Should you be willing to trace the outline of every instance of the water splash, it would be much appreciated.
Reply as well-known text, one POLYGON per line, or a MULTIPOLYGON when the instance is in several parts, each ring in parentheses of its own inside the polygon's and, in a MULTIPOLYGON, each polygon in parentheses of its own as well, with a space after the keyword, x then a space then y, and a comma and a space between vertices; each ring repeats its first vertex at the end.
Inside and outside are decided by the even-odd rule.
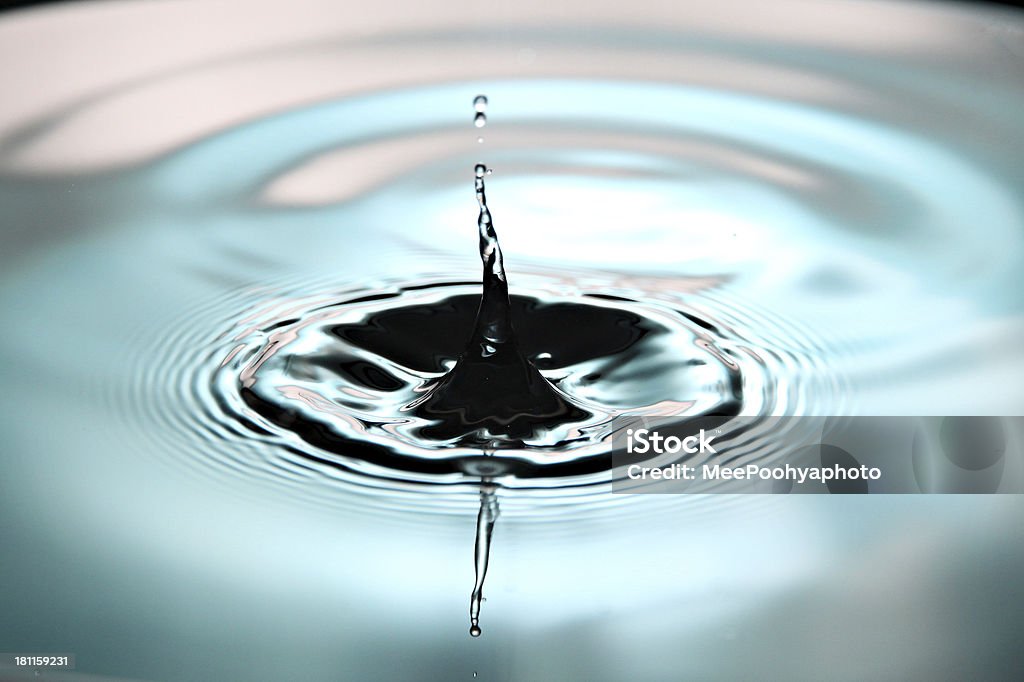
POLYGON ((508 285, 503 256, 486 198, 485 176, 491 172, 484 164, 476 164, 474 184, 479 211, 478 219, 479 253, 483 267, 481 296, 473 331, 455 366, 409 407, 415 414, 434 423, 420 430, 423 435, 434 440, 473 439, 482 444, 498 442, 500 447, 522 445, 525 439, 532 439, 567 422, 582 422, 593 416, 571 401, 548 382, 522 352, 512 324, 508 285))

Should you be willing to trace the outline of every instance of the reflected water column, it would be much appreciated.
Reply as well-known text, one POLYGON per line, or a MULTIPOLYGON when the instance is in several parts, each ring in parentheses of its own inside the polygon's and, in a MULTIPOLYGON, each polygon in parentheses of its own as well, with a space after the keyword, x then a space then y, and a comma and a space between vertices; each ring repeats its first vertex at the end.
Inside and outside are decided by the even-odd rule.
POLYGON ((479 625, 479 619, 481 604, 483 600, 483 588, 488 566, 490 547, 494 526, 499 514, 499 509, 496 494, 496 486, 486 478, 482 480, 480 492, 480 507, 477 519, 475 547, 474 553, 475 567, 475 580, 470 603, 471 636, 479 637, 482 631, 479 625))

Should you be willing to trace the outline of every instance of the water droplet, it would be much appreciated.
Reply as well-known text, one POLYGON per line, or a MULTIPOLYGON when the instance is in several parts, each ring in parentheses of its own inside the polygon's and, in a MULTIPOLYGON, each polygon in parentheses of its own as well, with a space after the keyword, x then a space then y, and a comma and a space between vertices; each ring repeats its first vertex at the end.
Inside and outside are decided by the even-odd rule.
POLYGON ((481 136, 482 137, 477 137, 477 143, 481 144, 484 142, 484 138, 481 136))
MULTIPOLYGON (((473 102, 474 108, 476 113, 474 119, 474 124, 477 128, 481 128, 485 126, 487 122, 486 112, 488 101, 484 95, 478 95, 473 102)), ((482 140, 482 138, 478 138, 478 140, 482 140)))
POLYGON ((477 164, 474 170, 476 179, 483 178, 485 174, 489 172, 486 166, 482 164, 477 164))
POLYGON ((471 626, 470 631, 471 636, 475 638, 480 636, 482 632, 479 626, 475 624, 471 626))

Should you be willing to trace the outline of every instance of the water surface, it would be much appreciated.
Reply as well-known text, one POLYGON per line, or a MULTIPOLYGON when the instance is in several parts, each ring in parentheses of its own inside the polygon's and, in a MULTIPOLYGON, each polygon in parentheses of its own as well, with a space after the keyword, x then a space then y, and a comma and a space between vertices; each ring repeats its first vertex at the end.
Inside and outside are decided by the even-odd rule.
MULTIPOLYGON (((1017 498, 786 500, 612 495, 601 468, 572 472, 571 481, 503 481, 480 640, 465 634, 481 476, 386 466, 297 433, 236 389, 255 353, 279 342, 259 389, 344 433, 354 413, 387 409, 388 380, 354 358, 347 368, 371 392, 354 396, 315 360, 346 337, 356 350, 366 315, 390 311, 396 353, 409 347, 424 376, 443 374, 466 337, 398 340, 400 330, 439 330, 401 318, 446 302, 452 328, 471 323, 480 284, 472 168, 486 158, 488 199, 500 227, 513 310, 518 310, 525 351, 543 375, 607 414, 641 404, 671 411, 733 409, 745 414, 1020 414, 1024 401, 1021 142, 1024 131, 1020 19, 979 10, 878 4, 805 15, 787 4, 765 21, 648 7, 626 26, 611 8, 594 7, 590 23, 520 19, 483 35, 477 18, 418 14, 357 30, 331 12, 283 17, 269 33, 176 47, 147 25, 188 25, 187 15, 88 6, 32 24, 4 18, 8 49, 37 57, 31 38, 69 30, 69 49, 94 57, 97 66, 60 96, 39 84, 36 99, 10 106, 0 137, 0 296, 5 566, 0 638, 8 650, 73 650, 85 671, 153 679, 265 679, 346 677, 518 679, 753 676, 865 678, 896 670, 910 677, 945 676, 968 657, 995 677, 1011 668, 1024 556, 1017 498), (582 344, 566 359, 544 334, 606 323, 595 342, 628 344, 643 331, 645 351, 620 367, 592 367, 582 344), (123 68, 85 41, 82 23, 119 13, 155 56, 123 68), (487 92, 487 126, 477 129, 467 105, 487 92), (629 398, 610 399, 601 389, 609 375, 629 398), (646 646, 667 655, 639 658, 646 646)), ((397 429, 386 445, 421 462, 479 454, 479 443, 425 449, 397 429)), ((537 466, 577 459, 586 452, 550 443, 522 457, 537 466)), ((211 32, 230 35, 230 18, 210 16, 211 32)), ((112 35, 111 54, 128 49, 112 35)))

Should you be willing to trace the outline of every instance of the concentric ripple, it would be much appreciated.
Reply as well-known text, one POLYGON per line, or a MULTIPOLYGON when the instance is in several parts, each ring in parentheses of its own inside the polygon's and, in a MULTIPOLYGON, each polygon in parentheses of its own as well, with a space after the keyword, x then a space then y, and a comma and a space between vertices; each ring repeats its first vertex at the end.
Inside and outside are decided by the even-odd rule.
POLYGON ((131 421, 156 427, 159 439, 177 432, 180 449, 198 453, 194 461, 224 476, 260 477, 333 504, 356 492, 360 504, 461 510, 475 502, 467 493, 484 477, 520 492, 506 512, 535 509, 537 504, 609 504, 611 418, 621 414, 693 415, 708 414, 770 415, 806 408, 817 395, 836 394, 842 379, 815 361, 824 344, 808 332, 777 318, 759 316, 722 296, 717 278, 677 278, 669 291, 665 281, 593 272, 517 271, 511 300, 524 350, 548 380, 588 409, 593 417, 546 442, 485 454, 479 449, 425 439, 415 432, 422 424, 401 409, 422 387, 454 363, 475 310, 480 285, 435 273, 365 288, 303 278, 241 291, 188 312, 175 333, 156 342, 165 362, 140 369, 134 406, 147 408, 131 421), (156 386, 174 389, 157 402, 140 399, 156 386), (182 401, 200 408, 187 415, 174 407, 182 401))

